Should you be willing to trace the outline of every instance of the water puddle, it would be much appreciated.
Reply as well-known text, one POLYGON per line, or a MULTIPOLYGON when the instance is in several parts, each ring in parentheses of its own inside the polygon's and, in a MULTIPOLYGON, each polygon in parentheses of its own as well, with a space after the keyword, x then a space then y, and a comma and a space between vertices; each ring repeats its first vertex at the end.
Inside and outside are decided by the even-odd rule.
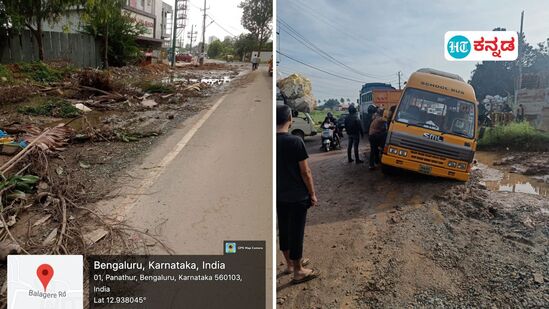
POLYGON ((50 122, 45 126, 49 127, 53 127, 58 125, 62 123, 72 128, 77 132, 85 130, 91 127, 97 128, 102 126, 104 120, 114 115, 116 115, 116 111, 101 111, 93 110, 93 111, 86 113, 79 117, 74 119, 61 119, 50 122))
POLYGON ((205 83, 211 86, 217 86, 222 85, 228 83, 233 79, 228 75, 220 77, 194 78, 182 76, 170 76, 162 79, 162 83, 169 83, 167 84, 182 82, 188 84, 201 83, 205 83))
POLYGON ((502 158, 504 156, 498 153, 482 152, 477 152, 475 156, 479 163, 479 167, 483 172, 482 184, 483 182, 489 190, 504 192, 523 193, 539 195, 546 197, 549 196, 549 183, 545 183, 545 177, 530 177, 520 174, 507 172, 493 166, 493 162, 502 158))

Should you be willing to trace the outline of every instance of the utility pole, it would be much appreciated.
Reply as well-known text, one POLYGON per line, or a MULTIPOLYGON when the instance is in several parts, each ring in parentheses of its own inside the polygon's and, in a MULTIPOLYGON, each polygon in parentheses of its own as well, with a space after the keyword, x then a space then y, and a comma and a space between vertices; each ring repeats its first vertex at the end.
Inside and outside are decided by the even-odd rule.
POLYGON ((187 36, 190 40, 190 52, 192 55, 192 52, 193 42, 196 37, 197 33, 194 29, 195 25, 192 25, 191 28, 191 32, 187 34, 187 36))
POLYGON ((401 71, 398 71, 398 80, 399 90, 401 90, 401 71))
POLYGON ((515 90, 514 99, 514 104, 517 105, 518 103, 518 92, 521 88, 522 80, 522 56, 521 58, 522 50, 522 45, 523 29, 524 13, 524 9, 521 13, 520 29, 518 47, 518 55, 517 59, 518 63, 518 77, 515 90))
POLYGON ((203 65, 204 61, 204 57, 205 57, 204 53, 205 49, 205 40, 206 22, 206 13, 207 9, 206 4, 206 0, 204 0, 203 19, 202 39, 201 54, 199 58, 200 65, 203 65))
POLYGON ((176 52, 177 30, 180 29, 185 29, 187 17, 187 8, 188 8, 187 4, 188 0, 175 0, 174 17, 173 27, 172 50, 172 60, 171 64, 174 68, 176 60, 176 52))

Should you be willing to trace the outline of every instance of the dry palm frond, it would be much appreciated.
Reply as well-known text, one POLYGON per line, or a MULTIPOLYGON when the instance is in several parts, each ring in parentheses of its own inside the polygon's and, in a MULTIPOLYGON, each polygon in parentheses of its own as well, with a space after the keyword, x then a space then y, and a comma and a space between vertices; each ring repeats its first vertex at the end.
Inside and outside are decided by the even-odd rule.
POLYGON ((4 175, 19 162, 30 153, 38 149, 43 154, 54 153, 52 152, 63 150, 63 147, 67 145, 69 139, 73 132, 71 128, 64 125, 63 123, 55 127, 48 128, 41 132, 34 127, 28 127, 24 136, 24 140, 28 142, 28 146, 13 157, 10 160, 0 167, 0 174, 4 175))
POLYGON ((68 141, 74 131, 70 127, 64 126, 62 123, 61 125, 51 128, 45 130, 41 132, 36 130, 28 130, 26 134, 23 137, 24 140, 41 150, 49 153, 50 152, 59 151, 64 149, 63 147, 67 145, 68 141))

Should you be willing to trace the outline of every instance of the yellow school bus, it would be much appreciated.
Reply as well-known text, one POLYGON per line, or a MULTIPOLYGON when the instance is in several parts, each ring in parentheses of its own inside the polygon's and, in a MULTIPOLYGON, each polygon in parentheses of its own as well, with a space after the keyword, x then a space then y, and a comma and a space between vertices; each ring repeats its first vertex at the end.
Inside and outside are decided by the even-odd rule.
POLYGON ((421 69, 410 76, 396 110, 391 120, 382 157, 382 170, 386 172, 391 170, 395 167, 430 175, 455 179, 462 181, 468 180, 477 143, 476 129, 477 125, 478 105, 473 88, 457 75, 432 69, 421 69))

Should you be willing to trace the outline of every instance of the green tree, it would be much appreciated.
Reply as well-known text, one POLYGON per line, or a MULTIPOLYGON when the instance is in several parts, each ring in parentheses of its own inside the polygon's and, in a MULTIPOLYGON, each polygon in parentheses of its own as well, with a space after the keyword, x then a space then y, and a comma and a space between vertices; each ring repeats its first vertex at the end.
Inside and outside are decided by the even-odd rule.
POLYGON ((334 109, 339 105, 339 101, 336 99, 329 99, 323 104, 324 108, 334 109))
POLYGON ((208 46, 208 49, 207 54, 209 58, 214 59, 212 58, 217 58, 223 54, 224 45, 219 39, 215 40, 208 46))
POLYGON ((127 12, 123 12, 122 8, 126 1, 124 0, 87 0, 87 4, 84 11, 83 18, 85 23, 84 30, 88 33, 103 40, 103 60, 104 66, 108 68, 110 64, 117 66, 126 65, 128 62, 136 60, 140 55, 140 51, 135 41, 138 36, 143 34, 147 31, 144 26, 135 22, 127 12))
POLYGON ((258 52, 260 52, 272 33, 273 0, 246 0, 240 3, 239 7, 243 9, 243 13, 241 21, 243 27, 249 31, 257 41, 258 52))
MULTIPOLYGON (((538 50, 526 42, 524 34, 520 39, 520 51, 519 59, 515 61, 485 61, 478 63, 472 73, 471 79, 469 82, 474 88, 477 100, 480 101, 487 95, 495 95, 506 96, 514 94, 518 76, 518 66, 520 61, 523 68, 523 73, 533 72, 534 74, 538 69, 543 70, 544 57, 543 44, 539 46, 538 50)), ((505 31, 505 28, 495 28, 494 31, 505 31)))
POLYGON ((252 52, 254 48, 254 46, 257 46, 257 42, 252 34, 248 33, 249 34, 242 34, 238 37, 236 39, 234 43, 234 51, 240 60, 241 59, 247 54, 252 52))
POLYGON ((67 10, 74 7, 84 0, 51 0, 47 1, 41 0, 10 0, 6 1, 2 1, 5 19, 7 19, 10 26, 17 30, 28 28, 36 40, 38 45, 39 60, 44 60, 44 51, 42 35, 43 29, 43 22, 46 21, 53 23, 57 22, 62 15, 67 12, 67 10))
POLYGON ((230 37, 226 37, 222 42, 223 50, 222 54, 225 55, 234 55, 235 52, 234 47, 235 40, 234 39, 230 37))

